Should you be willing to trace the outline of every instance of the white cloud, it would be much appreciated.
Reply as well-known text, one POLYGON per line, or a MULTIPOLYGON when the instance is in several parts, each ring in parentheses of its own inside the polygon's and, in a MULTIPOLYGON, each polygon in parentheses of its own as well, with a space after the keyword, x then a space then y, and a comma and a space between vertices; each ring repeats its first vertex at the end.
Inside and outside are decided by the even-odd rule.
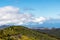
POLYGON ((0 25, 8 24, 12 23, 10 24, 22 25, 20 24, 25 24, 30 22, 35 23, 42 23, 47 19, 43 17, 36 18, 30 14, 22 13, 24 14, 20 13, 20 9, 15 7, 10 6, 6 6, 4 7, 0 7, 0 25))
POLYGON ((41 22, 46 20, 46 18, 42 17, 38 17, 40 18, 36 18, 35 17, 34 22, 41 22))

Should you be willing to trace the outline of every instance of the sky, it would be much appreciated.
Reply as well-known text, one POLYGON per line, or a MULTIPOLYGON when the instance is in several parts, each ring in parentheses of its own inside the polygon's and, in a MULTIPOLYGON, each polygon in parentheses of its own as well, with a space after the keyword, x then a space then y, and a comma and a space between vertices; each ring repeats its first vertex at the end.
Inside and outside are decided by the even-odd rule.
POLYGON ((0 0, 0 7, 7 6, 12 6, 17 7, 22 9, 19 9, 23 12, 27 12, 26 11, 38 17, 41 16, 48 17, 53 17, 54 18, 59 17, 58 14, 60 14, 60 0, 0 0), (46 15, 47 15, 48 16, 46 16, 46 15))
POLYGON ((16 24, 14 25, 19 24, 17 25, 26 24, 32 24, 30 23, 37 24, 42 24, 48 20, 52 22, 51 20, 54 20, 54 24, 55 22, 56 24, 55 20, 56 21, 58 22, 56 23, 60 23, 60 0, 0 0, 0 18, 1 16, 0 21, 0 25, 9 24, 16 24))

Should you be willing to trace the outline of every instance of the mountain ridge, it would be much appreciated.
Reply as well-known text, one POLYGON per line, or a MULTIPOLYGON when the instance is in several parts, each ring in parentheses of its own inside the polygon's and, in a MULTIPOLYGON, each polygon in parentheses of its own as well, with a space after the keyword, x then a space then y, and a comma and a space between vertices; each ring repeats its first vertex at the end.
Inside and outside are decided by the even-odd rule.
POLYGON ((27 28, 23 26, 12 26, 5 28, 1 30, 0 31, 0 39, 3 40, 1 39, 6 40, 59 40, 53 37, 48 36, 50 35, 40 33, 40 32, 27 28))

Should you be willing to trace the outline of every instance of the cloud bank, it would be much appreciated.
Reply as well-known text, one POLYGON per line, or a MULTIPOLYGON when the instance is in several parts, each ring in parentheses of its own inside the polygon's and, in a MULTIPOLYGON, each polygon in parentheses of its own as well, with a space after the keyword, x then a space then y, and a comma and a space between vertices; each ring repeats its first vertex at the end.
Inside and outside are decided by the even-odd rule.
POLYGON ((0 25, 10 24, 19 25, 27 24, 31 22, 33 23, 37 23, 41 24, 47 19, 44 17, 34 17, 33 15, 24 13, 20 13, 20 9, 16 7, 10 6, 6 6, 4 7, 0 7, 0 25))

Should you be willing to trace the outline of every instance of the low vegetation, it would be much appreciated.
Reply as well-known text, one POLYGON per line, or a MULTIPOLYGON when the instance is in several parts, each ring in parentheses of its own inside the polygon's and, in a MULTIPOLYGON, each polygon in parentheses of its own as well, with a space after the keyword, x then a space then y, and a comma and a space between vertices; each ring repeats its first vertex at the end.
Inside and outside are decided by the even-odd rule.
POLYGON ((23 26, 12 26, 5 28, 1 30, 0 31, 0 40, 59 40, 54 37, 52 37, 46 34, 41 33, 37 31, 27 28, 23 26))

